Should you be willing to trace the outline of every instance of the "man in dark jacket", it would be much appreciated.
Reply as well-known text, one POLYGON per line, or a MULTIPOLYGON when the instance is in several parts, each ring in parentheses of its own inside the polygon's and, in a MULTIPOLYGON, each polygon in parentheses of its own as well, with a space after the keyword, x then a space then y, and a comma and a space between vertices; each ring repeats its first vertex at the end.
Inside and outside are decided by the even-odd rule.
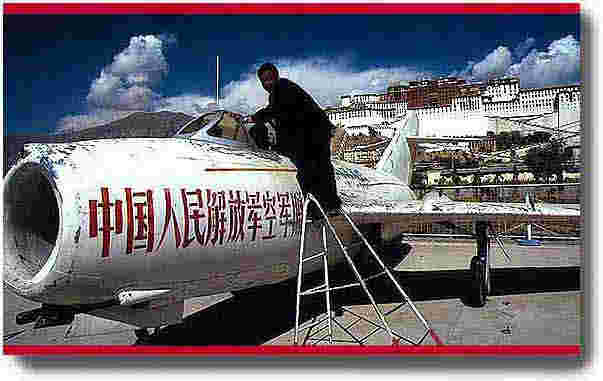
MULTIPOLYGON (((310 95, 294 82, 284 78, 279 78, 278 70, 273 64, 265 63, 258 70, 257 74, 264 88, 269 94, 269 105, 257 112, 254 116, 259 125, 271 117, 279 121, 276 130, 276 151, 291 158, 298 170, 297 178, 304 193, 312 193, 318 200, 323 208, 331 215, 336 214, 338 209, 341 205, 341 201, 337 193, 333 166, 331 161, 330 140, 333 126, 325 112, 313 99, 310 95)), ((319 217, 314 210, 313 217, 319 217)))

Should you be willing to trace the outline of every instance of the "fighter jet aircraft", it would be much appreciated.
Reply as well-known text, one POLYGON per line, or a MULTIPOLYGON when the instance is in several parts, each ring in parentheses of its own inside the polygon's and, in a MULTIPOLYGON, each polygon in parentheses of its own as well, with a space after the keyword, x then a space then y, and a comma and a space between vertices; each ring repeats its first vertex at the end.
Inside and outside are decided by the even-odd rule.
MULTIPOLYGON (((184 303, 191 298, 221 294, 279 282, 297 276, 304 199, 296 178, 296 168, 288 158, 268 149, 259 149, 240 115, 222 110, 204 114, 188 123, 172 138, 130 138, 97 140, 58 144, 27 144, 23 158, 11 168, 4 180, 4 285, 19 295, 42 304, 41 308, 21 313, 16 319, 19 324, 35 322, 37 328, 70 323, 76 313, 85 313, 126 323, 143 328, 178 323, 182 318, 184 303)), ((406 137, 416 134, 417 116, 411 111, 401 122, 375 170, 334 159, 337 188, 343 203, 343 209, 372 241, 391 242, 407 225, 415 223, 473 223, 478 250, 470 264, 475 284, 469 291, 482 305, 490 289, 490 239, 493 235, 492 227, 497 221, 545 223, 559 221, 577 223, 581 217, 578 210, 557 206, 534 204, 464 203, 433 195, 419 201, 409 186, 411 163, 406 137)), ((341 216, 330 219, 343 243, 352 245, 356 239, 341 216)), ((306 245, 317 247, 322 244, 319 233, 310 230, 306 245)))

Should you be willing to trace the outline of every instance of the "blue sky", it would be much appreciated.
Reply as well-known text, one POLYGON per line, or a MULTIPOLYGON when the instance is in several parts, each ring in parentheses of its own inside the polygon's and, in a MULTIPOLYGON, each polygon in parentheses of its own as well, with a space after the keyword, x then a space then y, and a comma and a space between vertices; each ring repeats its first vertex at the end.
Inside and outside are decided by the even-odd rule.
POLYGON ((335 105, 341 95, 366 92, 383 92, 390 81, 454 75, 471 80, 482 80, 492 76, 514 74, 519 76, 523 87, 576 83, 580 78, 580 36, 579 15, 393 15, 214 16, 144 16, 92 15, 88 16, 4 15, 4 134, 31 134, 90 126, 107 122, 137 110, 155 111, 167 110, 198 114, 215 98, 216 55, 220 56, 220 91, 223 105, 240 112, 252 112, 268 100, 255 77, 255 69, 266 60, 275 62, 283 75, 299 83, 324 105, 335 105))

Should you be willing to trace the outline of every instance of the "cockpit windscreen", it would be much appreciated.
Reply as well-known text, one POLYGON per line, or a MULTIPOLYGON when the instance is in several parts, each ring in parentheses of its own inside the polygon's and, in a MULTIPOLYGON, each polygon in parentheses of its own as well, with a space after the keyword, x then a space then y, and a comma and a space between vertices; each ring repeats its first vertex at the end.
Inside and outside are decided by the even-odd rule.
POLYGON ((246 127, 243 122, 243 117, 239 114, 222 110, 205 114, 190 122, 175 134, 176 137, 186 137, 191 139, 210 140, 218 142, 221 141, 226 144, 235 142, 239 144, 249 144, 251 141, 246 127))
POLYGON ((184 128, 177 133, 178 136, 187 135, 192 134, 197 132, 220 116, 220 112, 213 112, 204 115, 196 119, 191 122, 184 128))

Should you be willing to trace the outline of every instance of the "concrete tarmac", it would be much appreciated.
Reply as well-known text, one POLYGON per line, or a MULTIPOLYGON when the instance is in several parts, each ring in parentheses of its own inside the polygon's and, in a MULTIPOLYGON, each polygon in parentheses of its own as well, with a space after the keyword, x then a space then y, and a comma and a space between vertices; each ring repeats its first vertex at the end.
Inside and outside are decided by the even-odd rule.
MULTIPOLYGON (((475 241, 416 238, 406 241, 414 247, 410 254, 395 268, 400 282, 410 295, 411 300, 418 300, 416 307, 444 344, 455 345, 576 345, 581 343, 581 327, 583 316, 582 291, 540 292, 546 289, 552 291, 572 288, 571 284, 561 285, 574 278, 577 284, 583 254, 580 242, 545 242, 539 247, 521 246, 510 240, 503 242, 513 258, 510 264, 493 242, 491 246, 493 295, 489 297, 484 307, 474 308, 463 303, 463 296, 456 298, 445 298, 453 284, 464 277, 467 286, 468 268, 476 249, 475 241), (444 300, 421 301, 436 293, 439 287, 444 300), (428 286, 433 292, 426 291, 428 286), (555 289, 555 277, 558 281, 555 289)), ((367 304, 346 305, 342 316, 336 318, 341 325, 333 323, 333 344, 352 344, 375 330, 375 325, 361 320, 350 329, 351 335, 341 328, 358 321, 357 314, 379 324, 379 319, 371 305, 367 304)), ((426 331, 418 318, 406 307, 386 317, 390 328, 395 332, 416 342, 420 340, 426 331)), ((326 343, 328 330, 326 321, 312 328, 300 331, 298 342, 307 344, 326 343)), ((380 330, 363 342, 368 345, 390 345, 391 339, 385 330, 380 330)), ((294 329, 266 343, 286 345, 293 344, 294 329)), ((386 312, 396 307, 399 303, 386 303, 381 305, 382 311, 386 312)), ((306 326, 325 318, 327 314, 321 314, 307 321, 306 326)), ((437 344, 431 336, 427 335, 422 343, 428 345, 437 344)))
MULTIPOLYGON (((582 294, 580 287, 580 266, 582 262, 582 250, 580 244, 552 242, 536 248, 510 245, 514 263, 510 265, 495 260, 492 273, 492 294, 483 308, 474 308, 463 304, 470 277, 468 266, 475 247, 472 242, 429 240, 413 240, 414 252, 395 269, 395 277, 430 324, 444 344, 471 344, 572 345, 581 343, 581 322, 584 317, 582 294)), ((4 289, 4 344, 147 345, 256 345, 292 344, 295 319, 295 295, 296 281, 293 279, 276 285, 260 287, 236 293, 235 297, 216 304, 201 312, 190 315, 181 324, 165 327, 149 341, 137 342, 133 326, 83 314, 78 315, 70 325, 33 330, 31 325, 18 326, 15 322, 16 313, 40 307, 4 289)), ((334 303, 347 309, 341 317, 343 323, 352 322, 353 313, 374 319, 368 300, 358 288, 337 291, 333 296, 334 303)), ((404 308, 387 316, 391 328, 414 339, 421 337, 423 332, 421 324, 404 308)), ((400 303, 390 284, 381 280, 371 281, 371 289, 384 311, 400 303)), ((307 321, 324 316, 325 306, 319 295, 303 299, 302 320, 307 321)), ((346 283, 354 279, 347 266, 339 265, 330 271, 333 283, 346 283)), ((353 332, 360 338, 372 330, 370 324, 362 321, 353 326, 353 332)), ((390 344, 389 337, 381 331, 368 339, 366 344, 390 344)), ((303 281, 319 282, 322 274, 315 273, 303 281)), ((335 330, 335 338, 343 340, 351 340, 340 330, 335 330)), ((434 344, 433 339, 428 335, 422 344, 434 344)))
MULTIPOLYGON (((466 306, 459 299, 449 299, 438 301, 428 301, 415 303, 417 308, 443 343, 450 345, 577 345, 581 343, 580 335, 582 315, 582 292, 569 292, 510 295, 490 297, 483 308, 474 308, 466 306)), ((386 319, 391 330, 417 343, 426 332, 424 327, 407 308, 404 312, 389 315, 386 319)), ((345 327, 357 320, 355 314, 361 315, 379 323, 378 319, 370 305, 358 305, 350 307, 351 313, 344 311, 343 315, 337 318, 341 325, 345 327)), ((326 321, 310 330, 302 331, 298 342, 309 344, 328 344, 326 321)), ((360 340, 376 329, 373 324, 361 320, 349 330, 356 339, 360 340)), ((362 342, 366 345, 391 345, 391 340, 386 331, 380 330, 362 342)), ((354 344, 355 340, 336 324, 333 324, 333 344, 354 344)), ((293 345, 294 329, 267 342, 273 345, 293 345)), ((431 335, 427 335, 421 344, 430 345, 437 344, 431 335)), ((383 304, 383 312, 393 308, 397 304, 383 304)), ((327 314, 321 314, 316 320, 324 318, 327 314)))
MULTIPOLYGON (((544 241, 541 246, 522 246, 511 240, 504 240, 505 249, 511 257, 511 262, 508 262, 501 249, 492 239, 490 249, 493 268, 536 268, 559 267, 579 267, 583 262, 583 253, 579 241, 544 241)), ((410 255, 395 269, 399 271, 444 271, 468 269, 471 259, 475 254, 476 250, 475 240, 445 240, 434 238, 430 239, 424 238, 405 239, 413 248, 410 255)))

